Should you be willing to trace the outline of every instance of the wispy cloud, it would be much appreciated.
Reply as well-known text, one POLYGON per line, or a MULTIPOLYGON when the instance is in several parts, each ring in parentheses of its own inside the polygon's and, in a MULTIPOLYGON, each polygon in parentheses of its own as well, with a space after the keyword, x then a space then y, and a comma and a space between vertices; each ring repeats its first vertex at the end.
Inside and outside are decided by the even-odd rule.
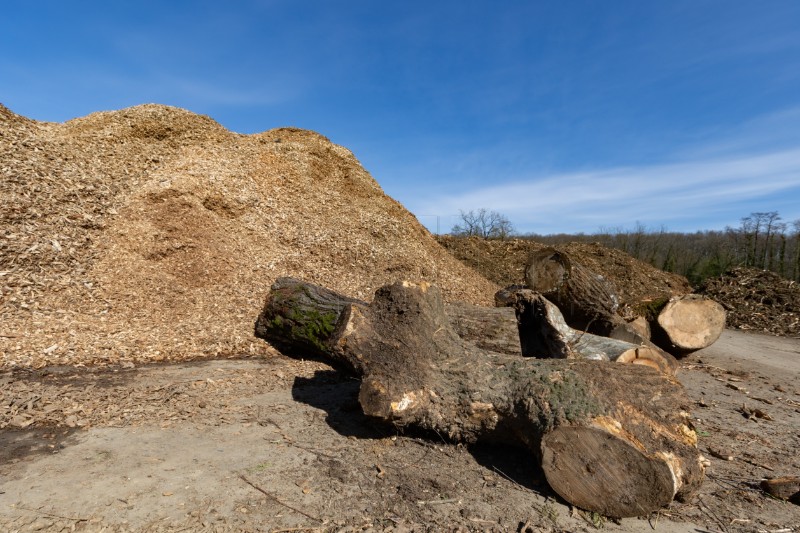
MULTIPOLYGON (((542 233, 555 232, 595 231, 601 227, 631 227, 637 220, 652 225, 664 224, 669 227, 703 229, 720 226, 719 217, 763 198, 793 195, 796 199, 800 194, 800 147, 762 154, 721 157, 715 159, 658 165, 616 168, 523 179, 429 199, 411 207, 414 212, 451 214, 459 211, 484 207, 504 213, 522 230, 542 233)), ((796 207, 794 213, 784 213, 787 218, 800 215, 796 207)), ((747 212, 738 211, 736 216, 746 216, 747 212)))

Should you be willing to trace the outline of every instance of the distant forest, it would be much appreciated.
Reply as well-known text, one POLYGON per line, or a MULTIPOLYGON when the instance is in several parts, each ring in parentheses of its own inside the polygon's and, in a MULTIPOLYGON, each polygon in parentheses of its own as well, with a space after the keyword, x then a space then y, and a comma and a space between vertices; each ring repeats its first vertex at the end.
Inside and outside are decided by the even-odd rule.
POLYGON ((527 234, 519 237, 553 245, 572 241, 585 242, 598 242, 605 246, 619 249, 640 260, 666 271, 683 275, 696 287, 709 277, 716 277, 733 267, 744 266, 773 271, 790 280, 800 281, 800 220, 784 222, 777 211, 769 212, 755 212, 743 218, 739 227, 728 227, 722 231, 699 231, 695 233, 672 232, 665 229, 654 230, 638 224, 631 230, 605 228, 595 234, 565 234, 547 235, 527 234))

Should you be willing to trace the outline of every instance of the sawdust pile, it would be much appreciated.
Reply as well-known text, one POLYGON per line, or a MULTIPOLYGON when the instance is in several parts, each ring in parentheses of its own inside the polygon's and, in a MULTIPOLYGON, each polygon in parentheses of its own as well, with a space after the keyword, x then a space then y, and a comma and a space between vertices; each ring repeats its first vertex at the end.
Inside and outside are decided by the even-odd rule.
MULTIPOLYGON (((689 293, 693 291, 685 277, 665 272, 634 258, 620 250, 608 248, 598 244, 572 242, 557 247, 571 255, 579 262, 612 282, 617 288, 621 306, 636 307, 640 302, 689 293)), ((488 240, 473 237, 467 238, 440 236, 437 241, 457 258, 499 285, 524 284, 524 268, 529 254, 549 246, 527 239, 488 240)))
POLYGON ((752 268, 737 267, 716 278, 709 278, 698 291, 720 302, 727 310, 727 326, 736 329, 757 331, 781 336, 800 337, 800 285, 773 272, 752 268))
POLYGON ((447 299, 490 305, 496 287, 445 252, 407 210, 386 195, 350 151, 315 133, 289 127, 252 135, 233 134, 208 117, 161 105, 145 105, 112 112, 97 113, 61 124, 36 122, 20 116, 0 105, 0 290, 0 367, 38 367, 55 364, 122 364, 264 353, 270 349, 252 336, 253 322, 275 277, 288 275, 319 283, 351 296, 368 299, 380 285, 401 279, 424 280, 440 285, 447 299))

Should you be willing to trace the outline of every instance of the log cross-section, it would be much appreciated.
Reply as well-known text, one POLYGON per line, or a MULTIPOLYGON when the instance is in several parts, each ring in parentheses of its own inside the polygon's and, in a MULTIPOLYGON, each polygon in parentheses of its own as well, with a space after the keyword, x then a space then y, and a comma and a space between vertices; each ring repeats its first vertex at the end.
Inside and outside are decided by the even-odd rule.
POLYGON ((668 504, 675 497, 688 497, 702 482, 703 472, 694 432, 689 426, 684 390, 674 378, 640 365, 618 365, 586 360, 538 360, 483 350, 458 336, 445 312, 439 289, 425 284, 397 283, 379 289, 369 306, 295 280, 278 280, 257 322, 257 335, 290 347, 295 330, 301 335, 295 349, 307 348, 357 374, 363 379, 358 399, 365 413, 402 426, 436 431, 456 441, 471 442, 481 439, 510 440, 531 449, 531 459, 539 462, 551 487, 567 501, 579 507, 614 517, 643 516, 668 504), (331 328, 323 310, 340 310, 336 325, 331 328), (312 327, 287 327, 285 319, 312 327))

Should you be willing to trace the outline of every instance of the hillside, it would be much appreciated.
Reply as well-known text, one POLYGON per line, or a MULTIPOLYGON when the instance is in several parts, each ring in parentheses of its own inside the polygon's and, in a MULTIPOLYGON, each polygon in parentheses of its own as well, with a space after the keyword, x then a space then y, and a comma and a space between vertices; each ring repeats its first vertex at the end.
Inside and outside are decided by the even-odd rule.
POLYGON ((367 300, 378 286, 400 279, 425 280, 440 285, 447 299, 489 304, 497 287, 449 255, 404 207, 386 195, 350 151, 313 132, 283 127, 252 135, 234 134, 209 118, 176 108, 149 104, 116 111, 96 113, 62 123, 44 123, 23 118, 0 105, 0 188, 3 198, 0 214, 0 366, 38 367, 55 364, 121 364, 262 353, 270 349, 252 336, 253 323, 271 283, 279 276, 295 276, 367 300))

